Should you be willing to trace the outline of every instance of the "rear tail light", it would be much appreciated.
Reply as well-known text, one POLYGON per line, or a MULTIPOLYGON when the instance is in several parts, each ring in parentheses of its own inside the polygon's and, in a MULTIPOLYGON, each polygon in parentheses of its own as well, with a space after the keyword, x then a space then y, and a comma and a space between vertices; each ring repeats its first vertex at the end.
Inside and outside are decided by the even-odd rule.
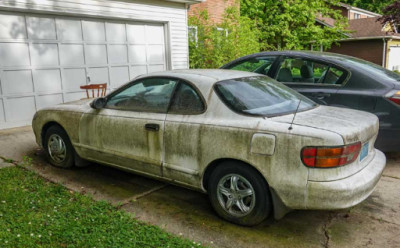
POLYGON ((307 167, 320 168, 330 168, 343 166, 351 163, 355 161, 360 153, 361 148, 361 144, 362 143, 358 142, 353 144, 341 146, 331 147, 304 147, 301 152, 301 157, 302 161, 307 167))
POLYGON ((400 91, 392 91, 394 92, 390 92, 387 96, 388 99, 393 102, 399 105, 400 105, 400 91))

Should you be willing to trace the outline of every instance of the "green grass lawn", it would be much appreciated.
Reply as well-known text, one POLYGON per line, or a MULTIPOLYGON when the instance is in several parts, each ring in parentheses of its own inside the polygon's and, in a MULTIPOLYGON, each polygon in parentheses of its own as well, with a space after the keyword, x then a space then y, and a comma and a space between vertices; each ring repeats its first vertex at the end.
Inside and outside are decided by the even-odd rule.
POLYGON ((171 235, 157 227, 143 224, 135 220, 128 214, 119 210, 105 202, 97 202, 86 196, 68 190, 62 186, 47 181, 33 173, 17 167, 11 167, 0 170, 0 247, 98 247, 116 247, 120 248, 131 247, 200 247, 200 245, 171 235))

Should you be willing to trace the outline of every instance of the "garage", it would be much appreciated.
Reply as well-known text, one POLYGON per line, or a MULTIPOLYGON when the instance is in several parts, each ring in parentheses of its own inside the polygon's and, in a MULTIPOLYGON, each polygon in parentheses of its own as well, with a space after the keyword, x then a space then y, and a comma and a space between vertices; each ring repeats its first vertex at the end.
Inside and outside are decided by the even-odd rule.
POLYGON ((390 46, 389 50, 388 63, 388 69, 391 70, 395 70, 400 71, 400 46, 390 46))
POLYGON ((47 106, 71 101, 87 97, 79 86, 92 83, 107 83, 109 91, 141 74, 169 69, 184 69, 188 67, 186 3, 169 1, 149 1, 150 6, 132 1, 132 3, 113 1, 90 1, 82 7, 81 1, 38 1, 38 5, 26 5, 33 1, 27 1, 25 5, 13 5, 12 11, 0 5, 0 129, 29 125, 35 112, 47 106), (58 4, 45 7, 46 2, 58 4), (40 13, 31 9, 40 8, 40 13), (60 6, 65 8, 60 14, 60 6), (47 7, 48 11, 43 11, 47 7), (75 2, 76 6, 71 5, 75 2))

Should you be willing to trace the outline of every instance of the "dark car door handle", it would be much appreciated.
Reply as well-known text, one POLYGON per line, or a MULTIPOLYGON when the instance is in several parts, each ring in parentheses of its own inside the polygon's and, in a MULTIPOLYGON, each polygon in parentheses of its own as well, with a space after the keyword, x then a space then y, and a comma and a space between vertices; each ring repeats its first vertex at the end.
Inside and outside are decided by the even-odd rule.
POLYGON ((329 97, 330 95, 329 93, 325 93, 319 92, 320 93, 315 93, 311 95, 316 98, 321 100, 325 98, 325 97, 329 97))
POLYGON ((160 128, 159 124, 149 123, 147 124, 145 124, 145 129, 149 131, 159 131, 159 126, 160 128))

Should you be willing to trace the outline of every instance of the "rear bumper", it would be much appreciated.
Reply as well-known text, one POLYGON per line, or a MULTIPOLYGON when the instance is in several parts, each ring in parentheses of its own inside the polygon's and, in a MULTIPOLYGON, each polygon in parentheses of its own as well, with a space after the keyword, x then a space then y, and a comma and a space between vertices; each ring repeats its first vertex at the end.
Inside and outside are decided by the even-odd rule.
POLYGON ((348 208, 358 204, 367 198, 374 190, 381 176, 386 164, 386 156, 380 151, 375 149, 375 157, 367 166, 357 173, 349 177, 340 180, 325 182, 321 182, 309 181, 306 188, 305 209, 318 209, 322 210, 341 209, 348 208))
POLYGON ((379 132, 377 139, 375 143, 375 147, 380 150, 384 152, 395 152, 400 151, 400 129, 396 128, 397 129, 389 129, 381 128, 380 127, 379 132))

